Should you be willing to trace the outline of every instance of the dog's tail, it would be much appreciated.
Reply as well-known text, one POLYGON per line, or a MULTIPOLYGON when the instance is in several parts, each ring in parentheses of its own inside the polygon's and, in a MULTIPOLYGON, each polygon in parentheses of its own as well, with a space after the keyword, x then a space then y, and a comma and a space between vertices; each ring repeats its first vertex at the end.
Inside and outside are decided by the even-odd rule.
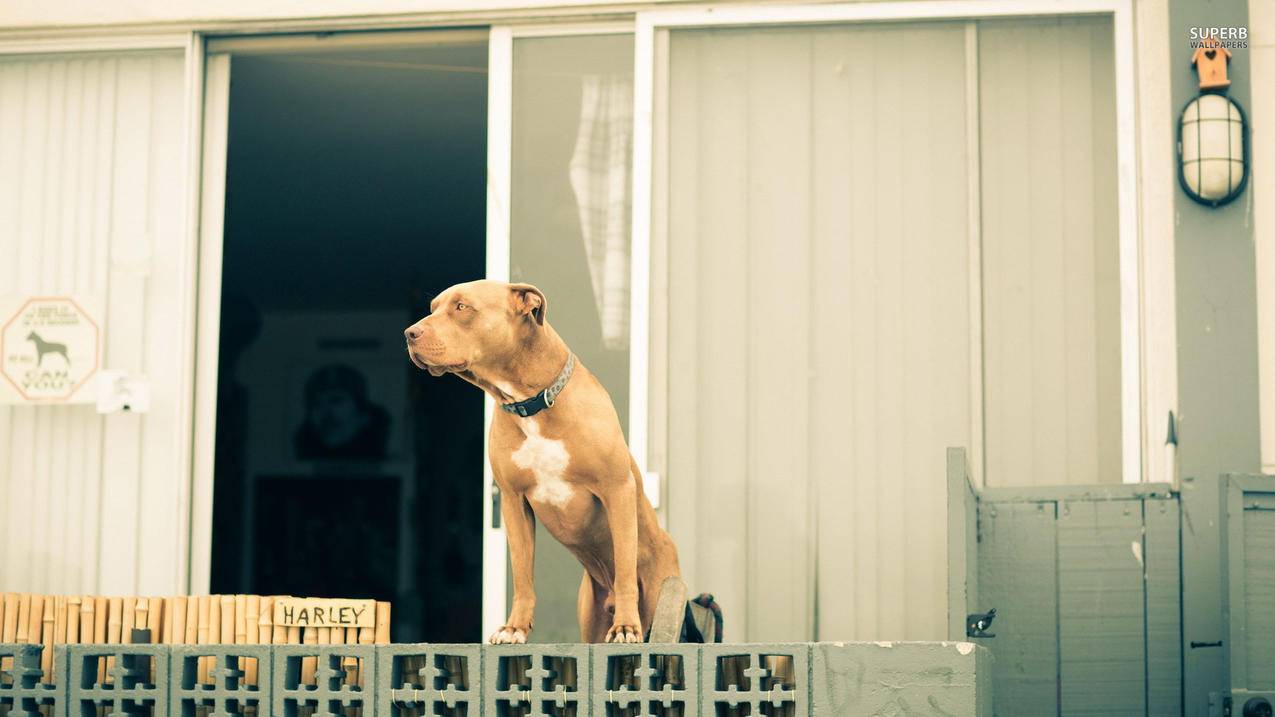
POLYGON ((684 624, 684 637, 683 642, 694 643, 721 643, 723 638, 723 621, 721 608, 710 593, 703 593, 687 602, 684 624))

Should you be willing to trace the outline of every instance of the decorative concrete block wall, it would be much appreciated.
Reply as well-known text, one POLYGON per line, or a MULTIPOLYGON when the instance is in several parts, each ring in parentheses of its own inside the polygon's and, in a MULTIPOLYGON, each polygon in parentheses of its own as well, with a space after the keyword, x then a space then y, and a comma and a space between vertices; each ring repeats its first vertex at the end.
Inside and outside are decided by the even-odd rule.
POLYGON ((504 646, 411 644, 395 645, 71 645, 59 648, 55 659, 56 685, 49 685, 40 668, 41 645, 0 645, 0 716, 26 717, 70 717, 98 714, 98 707, 108 707, 113 714, 152 717, 414 717, 463 714, 469 717, 660 715, 711 717, 718 715, 844 716, 901 714, 991 717, 990 656, 986 649, 966 642, 902 642, 898 643, 796 643, 685 645, 603 645, 557 644, 504 646))
POLYGON ((702 704, 709 715, 719 706, 736 709, 746 706, 747 710, 735 714, 809 714, 811 680, 809 671, 810 643, 754 644, 748 645, 712 644, 702 646, 700 688, 702 704))
POLYGON ((622 710, 629 710, 628 714, 695 714, 699 699, 701 647, 697 645, 612 644, 592 646, 592 665, 591 696, 594 714, 623 714, 622 710))
POLYGON ((166 645, 66 645, 67 678, 59 683, 68 691, 64 717, 98 714, 98 709, 103 708, 112 715, 149 715, 161 717, 171 714, 169 703, 169 670, 172 648, 166 645))
POLYGON ((482 646, 475 644, 390 644, 376 647, 376 708, 378 717, 413 717, 417 715, 456 714, 479 715, 481 711, 483 682, 482 673, 482 646))
POLYGON ((270 645, 172 645, 170 659, 169 704, 172 717, 195 717, 208 714, 229 715, 242 714, 249 708, 261 717, 269 717, 272 664, 272 651, 270 645))
MULTIPOLYGON (((7 712, 10 717, 41 717, 40 709, 45 706, 52 715, 61 715, 66 713, 66 692, 49 683, 41 667, 42 646, 38 645, 12 644, 0 644, 0 714, 7 712)), ((59 678, 66 673, 63 666, 54 668, 59 678)), ((65 684, 65 679, 56 679, 58 685, 65 684)), ((60 659, 65 660, 65 654, 60 659)))
POLYGON ((301 717, 308 714, 323 715, 342 715, 355 709, 365 717, 375 715, 375 700, 372 694, 376 684, 375 669, 375 647, 371 645, 271 645, 273 660, 270 687, 271 717, 301 717), (362 684, 349 684, 347 670, 356 670, 362 684))
POLYGON ((489 714, 498 715, 515 714, 544 715, 565 714, 590 714, 590 646, 586 644, 516 645, 484 646, 483 651, 483 700, 489 714))

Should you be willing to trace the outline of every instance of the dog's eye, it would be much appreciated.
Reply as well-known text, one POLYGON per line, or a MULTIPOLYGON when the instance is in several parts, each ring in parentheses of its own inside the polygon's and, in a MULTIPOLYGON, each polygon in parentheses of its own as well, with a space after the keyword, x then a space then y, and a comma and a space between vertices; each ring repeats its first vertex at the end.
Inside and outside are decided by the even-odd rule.
POLYGON ((468 305, 461 303, 457 303, 456 308, 459 312, 459 310, 464 310, 468 308, 469 308, 468 305))

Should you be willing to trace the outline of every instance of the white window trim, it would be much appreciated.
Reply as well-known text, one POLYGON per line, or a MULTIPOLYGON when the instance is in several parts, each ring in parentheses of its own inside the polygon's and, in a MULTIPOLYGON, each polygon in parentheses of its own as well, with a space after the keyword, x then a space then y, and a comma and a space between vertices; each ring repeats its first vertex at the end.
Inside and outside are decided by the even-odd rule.
POLYGON ((591 36, 625 34, 630 34, 634 32, 633 22, 593 22, 591 23, 560 23, 517 25, 509 27, 515 39, 545 37, 591 36))
POLYGON ((0 55, 25 55, 93 52, 107 52, 188 49, 198 36, 194 33, 169 33, 148 34, 113 34, 66 37, 17 37, 9 39, 0 39, 0 55))
MULTIPOLYGON (((1143 402, 1141 255, 1139 219, 1133 10, 1131 0, 952 0, 896 1, 825 5, 775 6, 736 6, 638 12, 635 25, 635 103, 631 307, 630 446, 641 470, 650 470, 652 430, 663 430, 651 424, 651 392, 663 390, 664 371, 652 364, 652 218, 656 144, 654 140, 656 93, 667 96, 667 78, 657 83, 657 42, 667 42, 667 30, 680 28, 923 20, 966 20, 1030 16, 1107 15, 1113 18, 1117 147, 1118 231, 1119 240, 1121 335, 1122 482, 1143 482, 1144 409, 1143 402), (659 381, 647 376, 649 368, 659 381)), ((975 467, 976 474, 982 476, 982 466, 975 467)))
POLYGON ((194 230, 198 255, 197 318, 192 324, 194 338, 192 430, 193 440, 191 471, 188 594, 208 594, 210 590, 217 398, 220 330, 221 287, 231 59, 228 54, 210 54, 203 57, 199 67, 201 135, 189 150, 200 157, 190 176, 191 190, 198 198, 194 230))

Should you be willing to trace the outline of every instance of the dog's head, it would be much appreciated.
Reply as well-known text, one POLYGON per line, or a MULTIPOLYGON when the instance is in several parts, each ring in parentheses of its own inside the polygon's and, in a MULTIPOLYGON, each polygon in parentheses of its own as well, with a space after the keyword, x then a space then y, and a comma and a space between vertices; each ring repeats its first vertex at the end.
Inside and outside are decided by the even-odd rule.
POLYGON ((449 372, 460 373, 487 363, 508 360, 544 326, 547 306, 544 294, 534 286, 483 280, 451 286, 431 301, 431 313, 405 330, 408 356, 414 364, 436 376, 449 372))

